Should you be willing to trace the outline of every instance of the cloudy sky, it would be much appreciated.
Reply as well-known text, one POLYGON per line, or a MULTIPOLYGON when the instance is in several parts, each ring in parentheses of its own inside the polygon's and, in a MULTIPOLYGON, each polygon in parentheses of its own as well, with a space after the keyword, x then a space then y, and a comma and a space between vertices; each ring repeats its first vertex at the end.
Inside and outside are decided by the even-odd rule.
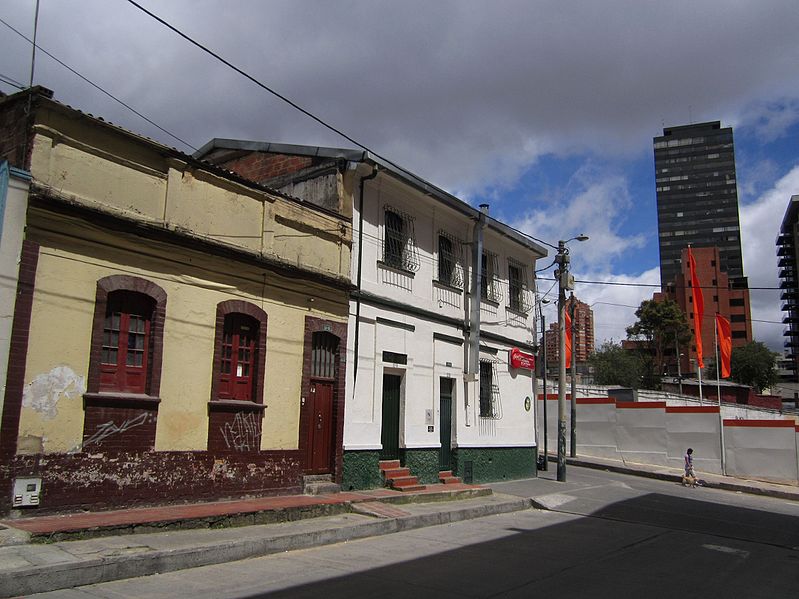
MULTIPOLYGON (((778 286, 774 240, 790 196, 799 193, 799 17, 796 0, 545 1, 407 1, 139 0, 140 4, 266 84, 365 145, 471 203, 490 202, 492 215, 552 244, 583 232, 592 238, 571 248, 577 280, 659 284, 658 249, 652 140, 666 126, 713 120, 734 128, 745 270, 752 287, 778 286)), ((216 137, 341 146, 352 145, 215 61, 125 0, 40 0, 38 46, 195 148, 216 137)), ((44 54, 37 53, 34 82, 53 89, 58 100, 189 152, 193 151, 136 116, 44 54)), ((652 293, 653 288, 581 284, 575 293, 594 307, 597 339, 622 339, 635 307, 652 293)), ((0 88, 8 94, 30 79, 31 44, 0 22, 0 88)), ((778 291, 752 290, 755 337, 780 351, 782 343, 778 291)), ((0 19, 32 38, 35 0, 2 0, 0 19)), ((544 291, 552 284, 549 270, 539 284, 544 291)))

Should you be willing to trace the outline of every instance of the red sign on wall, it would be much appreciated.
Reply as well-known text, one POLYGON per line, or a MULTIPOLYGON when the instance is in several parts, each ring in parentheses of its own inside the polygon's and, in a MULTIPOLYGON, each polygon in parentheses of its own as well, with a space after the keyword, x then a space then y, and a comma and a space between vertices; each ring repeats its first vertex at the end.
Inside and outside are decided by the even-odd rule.
POLYGON ((511 368, 521 368, 531 370, 535 369, 535 356, 523 352, 517 348, 512 348, 509 352, 511 368))

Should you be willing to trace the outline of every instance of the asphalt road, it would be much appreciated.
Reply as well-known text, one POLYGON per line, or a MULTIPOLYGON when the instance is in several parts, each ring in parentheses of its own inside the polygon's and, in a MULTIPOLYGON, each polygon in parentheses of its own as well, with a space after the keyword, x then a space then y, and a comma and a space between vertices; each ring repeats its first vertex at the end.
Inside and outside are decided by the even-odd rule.
POLYGON ((115 597, 306 597, 310 598, 397 597, 598 597, 753 597, 774 598, 799 596, 799 503, 711 489, 691 489, 672 483, 569 466, 567 483, 558 483, 552 470, 535 479, 493 485, 497 492, 535 498, 547 510, 530 510, 313 549, 44 594, 35 597, 115 597))

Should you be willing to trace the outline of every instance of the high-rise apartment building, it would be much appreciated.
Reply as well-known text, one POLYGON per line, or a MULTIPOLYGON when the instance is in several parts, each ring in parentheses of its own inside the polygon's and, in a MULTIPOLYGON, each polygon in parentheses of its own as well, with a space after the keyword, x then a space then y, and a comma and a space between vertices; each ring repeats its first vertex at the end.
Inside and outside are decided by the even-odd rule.
POLYGON ((799 195, 793 195, 790 200, 784 216, 777 242, 777 250, 782 304, 781 308, 784 313, 783 322, 786 326, 784 333, 785 338, 784 345, 786 349, 783 377, 792 382, 799 382, 799 263, 797 251, 799 247, 799 195))
MULTIPOLYGON (((589 357, 594 350, 594 331, 593 312, 589 305, 571 296, 566 300, 566 310, 569 314, 573 314, 575 358, 579 372, 583 369, 589 357)), ((558 323, 550 323, 550 329, 544 332, 544 340, 547 350, 547 367, 557 366, 559 354, 558 323)), ((566 368, 571 368, 569 363, 566 368)))
MULTIPOLYGON (((731 285, 728 276, 720 266, 720 251, 717 247, 692 249, 696 265, 696 274, 702 290, 704 309, 701 331, 704 361, 706 366, 715 352, 714 341, 715 314, 719 314, 730 322, 732 343, 733 348, 740 347, 752 341, 749 292, 748 288, 737 288, 731 285)), ((681 358, 679 371, 677 368, 675 356, 677 348, 666 348, 664 370, 670 374, 680 371, 684 374, 695 373, 695 362, 697 355, 693 315, 694 307, 694 297, 691 287, 691 280, 686 249, 682 250, 680 271, 669 284, 664 285, 664 291, 656 293, 653 297, 656 301, 670 299, 676 302, 684 312, 693 337, 689 346, 679 347, 681 358)))
POLYGON ((664 128, 662 136, 654 138, 654 150, 659 239, 661 284, 665 287, 681 272, 681 252, 686 247, 719 247, 720 267, 729 277, 731 287, 740 288, 748 287, 744 276, 741 246, 733 136, 732 128, 722 128, 719 121, 664 128))

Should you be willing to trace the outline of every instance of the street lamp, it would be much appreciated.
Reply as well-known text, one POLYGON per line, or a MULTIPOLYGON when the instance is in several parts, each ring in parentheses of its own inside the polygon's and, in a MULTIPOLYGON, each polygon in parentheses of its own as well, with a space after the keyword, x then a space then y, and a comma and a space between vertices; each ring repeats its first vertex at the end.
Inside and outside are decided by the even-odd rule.
MULTIPOLYGON (((565 460, 566 444, 565 382, 566 376, 565 349, 565 291, 574 289, 574 277, 569 272, 569 265, 570 261, 569 250, 566 244, 572 240, 583 241, 589 239, 584 234, 567 240, 559 240, 558 245, 558 252, 555 258, 555 263, 559 266, 556 275, 559 283, 558 304, 559 358, 558 397, 558 452, 557 481, 565 482, 566 476, 566 464, 565 460)), ((576 399, 572 397, 572 403, 576 399)))

